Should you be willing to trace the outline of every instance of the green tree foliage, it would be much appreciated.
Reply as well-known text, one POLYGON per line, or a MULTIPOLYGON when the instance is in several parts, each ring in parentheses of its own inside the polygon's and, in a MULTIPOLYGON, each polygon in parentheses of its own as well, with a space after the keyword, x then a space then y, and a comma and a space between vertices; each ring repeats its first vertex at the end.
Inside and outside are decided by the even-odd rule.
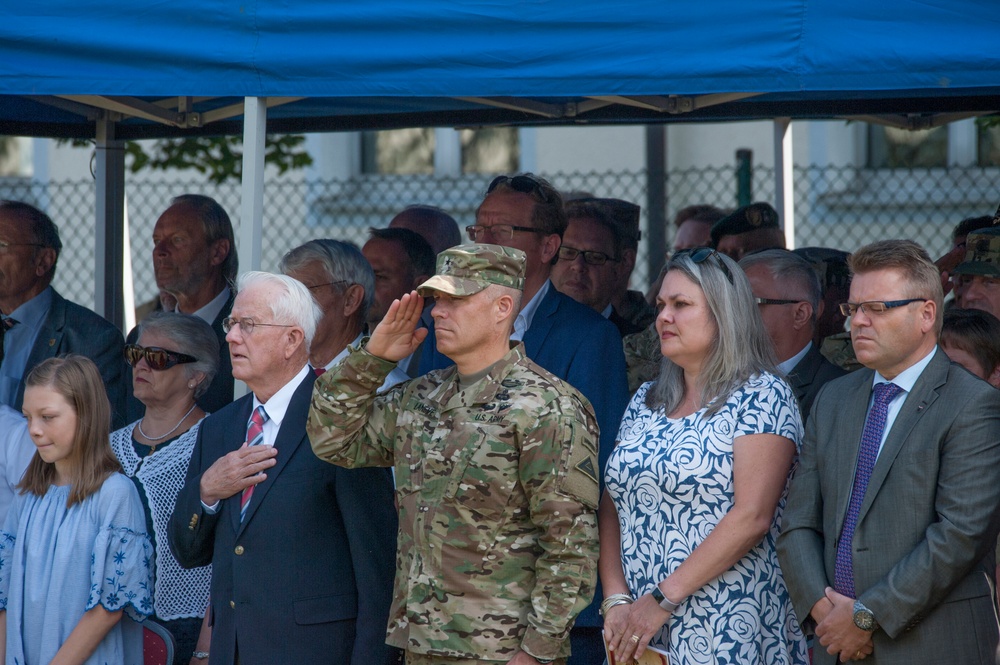
MULTIPOLYGON (((242 137, 230 136, 213 137, 193 137, 162 139, 153 142, 151 146, 135 142, 126 142, 126 167, 132 174, 148 170, 193 170, 206 175, 211 182, 220 184, 230 180, 239 181, 242 176, 242 137)), ((305 137, 301 135, 267 135, 265 143, 265 163, 277 169, 280 174, 313 164, 311 156, 304 149, 305 137)), ((93 145, 91 141, 73 140, 73 146, 93 145)))

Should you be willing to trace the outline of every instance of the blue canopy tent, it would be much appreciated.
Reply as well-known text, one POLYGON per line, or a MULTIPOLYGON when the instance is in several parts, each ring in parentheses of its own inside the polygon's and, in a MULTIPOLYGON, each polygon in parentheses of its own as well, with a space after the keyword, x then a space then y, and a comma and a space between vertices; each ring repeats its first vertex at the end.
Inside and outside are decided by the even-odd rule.
POLYGON ((333 131, 417 126, 693 122, 762 118, 860 118, 910 127, 930 127, 962 117, 996 112, 1000 104, 1000 4, 992 0, 704 0, 642 0, 618 3, 590 0, 545 0, 499 3, 488 0, 450 0, 345 2, 202 0, 198 3, 47 0, 6 4, 0 28, 0 134, 98 139, 98 261, 108 269, 97 307, 120 322, 121 226, 124 175, 123 140, 194 134, 245 133, 243 220, 240 242, 243 265, 258 265, 263 132, 333 131))

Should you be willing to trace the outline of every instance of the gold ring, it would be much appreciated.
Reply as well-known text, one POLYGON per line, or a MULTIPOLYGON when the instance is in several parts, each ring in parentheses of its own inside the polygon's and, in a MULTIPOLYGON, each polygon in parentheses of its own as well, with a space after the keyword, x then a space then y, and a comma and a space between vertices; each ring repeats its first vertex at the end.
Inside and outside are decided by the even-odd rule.
POLYGON ((856 652, 855 657, 855 658, 859 660, 864 658, 865 657, 863 653, 860 650, 856 652))
POLYGON ((633 634, 630 639, 632 643, 638 643, 640 639, 638 635, 634 634, 633 634))

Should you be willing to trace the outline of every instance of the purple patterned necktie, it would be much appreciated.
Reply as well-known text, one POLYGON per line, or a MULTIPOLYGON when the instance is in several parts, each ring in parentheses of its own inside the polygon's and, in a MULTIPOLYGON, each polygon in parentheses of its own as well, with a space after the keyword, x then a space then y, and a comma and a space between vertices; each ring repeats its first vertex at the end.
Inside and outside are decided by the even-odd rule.
POLYGON ((851 598, 856 598, 854 584, 852 549, 852 543, 858 516, 877 457, 887 418, 889 404, 903 389, 892 383, 880 383, 874 387, 874 402, 868 414, 863 431, 851 497, 840 538, 838 542, 835 566, 835 589, 840 593, 851 598))

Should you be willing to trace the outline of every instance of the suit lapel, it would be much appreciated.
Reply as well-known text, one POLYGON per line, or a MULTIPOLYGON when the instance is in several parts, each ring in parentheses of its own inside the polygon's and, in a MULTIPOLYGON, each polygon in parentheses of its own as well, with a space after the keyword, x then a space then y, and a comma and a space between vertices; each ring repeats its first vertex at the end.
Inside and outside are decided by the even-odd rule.
MULTIPOLYGON (((317 376, 310 371, 296 389, 288 406, 274 444, 278 452, 275 465, 266 471, 267 479, 255 487, 245 518, 240 524, 237 535, 250 523, 257 509, 288 462, 302 443, 307 439, 305 429, 311 399, 313 384, 317 376)), ((237 496, 236 515, 239 522, 239 496, 237 496)))
POLYGON ((836 428, 828 442, 833 449, 830 453, 835 457, 833 469, 837 469, 836 490, 836 513, 838 517, 837 534, 839 534, 850 500, 864 426, 872 391, 873 370, 863 369, 855 373, 858 378, 857 388, 851 391, 842 404, 842 428, 836 428), (837 440, 844 441, 843 445, 837 445, 837 440))
POLYGON ((858 524, 863 519, 885 479, 895 459, 916 425, 927 409, 939 396, 939 387, 945 383, 950 362, 939 348, 934 357, 914 385, 913 390, 908 394, 891 428, 874 467, 858 517, 858 524))
POLYGON ((788 376, 789 382, 798 401, 803 399, 814 379, 818 369, 819 364, 816 357, 818 353, 814 344, 810 350, 791 371, 788 376))
POLYGON ((548 291, 536 310, 529 327, 523 337, 526 355, 530 358, 534 359, 544 343, 553 324, 558 307, 558 293, 553 285, 549 282, 548 291))

